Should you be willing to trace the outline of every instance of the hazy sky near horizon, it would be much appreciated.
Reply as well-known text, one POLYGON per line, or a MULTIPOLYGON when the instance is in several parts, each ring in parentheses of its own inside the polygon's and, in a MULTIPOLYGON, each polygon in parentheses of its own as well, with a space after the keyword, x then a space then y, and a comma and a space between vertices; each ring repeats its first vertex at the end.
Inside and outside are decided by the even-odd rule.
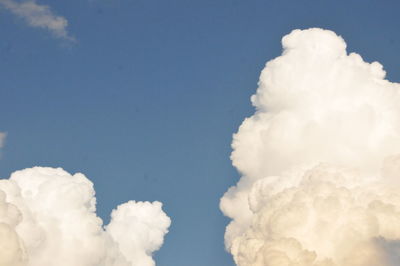
POLYGON ((228 187, 237 183, 238 176, 229 159, 232 135, 246 116, 250 116, 253 111, 249 98, 255 92, 259 75, 266 62, 281 54, 281 37, 296 28, 319 27, 332 30, 345 38, 349 52, 356 51, 368 62, 379 61, 387 72, 387 78, 395 83, 400 81, 400 43, 398 10, 400 5, 399 1, 236 1, 201 1, 103 0, 35 1, 51 8, 38 14, 10 5, 13 1, 1 0, 0 21, 3 34, 0 43, 0 66, 2 77, 0 104, 1 119, 0 131, 8 133, 0 162, 0 176, 7 179, 13 171, 34 166, 61 167, 71 173, 82 172, 95 184, 99 215, 107 222, 111 210, 117 205, 131 199, 163 202, 163 208, 172 221, 165 243, 155 257, 158 266, 232 266, 233 262, 229 254, 224 251, 223 234, 228 221, 219 210, 219 200, 228 187))

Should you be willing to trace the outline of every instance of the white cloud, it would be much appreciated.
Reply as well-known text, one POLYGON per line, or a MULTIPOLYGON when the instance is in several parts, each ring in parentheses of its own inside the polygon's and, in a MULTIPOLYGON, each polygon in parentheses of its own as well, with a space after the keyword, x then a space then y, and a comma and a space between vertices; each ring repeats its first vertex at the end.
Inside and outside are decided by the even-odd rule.
POLYGON ((131 201, 121 205, 113 211, 110 223, 104 228, 102 221, 96 214, 96 200, 93 185, 83 174, 70 174, 61 169, 36 167, 14 172, 9 179, 0 180, 0 249, 0 265, 5 266, 72 266, 155 266, 151 253, 159 249, 170 224, 170 219, 162 210, 162 204, 158 202, 137 202, 131 201))
POLYGON ((345 41, 333 32, 320 29, 294 30, 282 39, 283 54, 267 63, 261 74, 257 93, 251 98, 256 110, 254 115, 244 120, 233 140, 232 164, 244 175, 237 185, 229 190, 221 200, 221 210, 233 220, 226 229, 225 240, 227 249, 232 253, 236 263, 241 266, 394 266, 392 258, 398 258, 400 234, 400 180, 400 124, 400 85, 384 80, 386 74, 379 63, 367 63, 356 53, 347 54, 345 41))
POLYGON ((17 0, 0 0, 0 4, 17 16, 25 20, 29 25, 33 27, 45 29, 51 32, 54 36, 71 41, 74 41, 74 38, 69 35, 67 31, 68 22, 67 19, 61 16, 58 16, 53 13, 49 6, 37 4, 35 0, 15 1, 17 0))

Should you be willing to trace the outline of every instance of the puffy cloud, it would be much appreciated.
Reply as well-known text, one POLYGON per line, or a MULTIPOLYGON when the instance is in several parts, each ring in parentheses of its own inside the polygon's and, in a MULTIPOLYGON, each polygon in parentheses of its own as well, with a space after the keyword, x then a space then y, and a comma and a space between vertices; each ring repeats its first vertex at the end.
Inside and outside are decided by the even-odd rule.
POLYGON ((393 262, 399 257, 400 223, 400 152, 400 85, 385 80, 385 72, 379 62, 367 63, 356 53, 347 54, 345 41, 333 32, 315 28, 306 30, 295 30, 282 39, 283 51, 282 55, 268 62, 261 73, 257 92, 251 99, 256 111, 254 115, 244 120, 232 142, 233 151, 231 157, 233 164, 243 176, 237 185, 229 189, 221 200, 221 210, 232 219, 226 230, 225 244, 239 266, 340 266, 397 265, 393 262))
POLYGON ((35 0, 15 1, 17 0, 0 0, 0 4, 10 11, 14 14, 20 17, 26 21, 29 25, 33 27, 40 28, 48 30, 53 33, 54 36, 71 41, 74 41, 74 38, 69 35, 67 31, 68 22, 66 18, 59 16, 55 15, 51 10, 49 6, 37 4, 35 0))
POLYGON ((2 250, 0 254, 0 265, 53 266, 151 266, 156 265, 151 257, 153 252, 159 249, 170 224, 170 220, 162 210, 162 204, 158 202, 137 202, 131 201, 121 205, 113 211, 110 223, 104 227, 102 221, 96 214, 96 200, 93 185, 84 175, 79 173, 72 175, 61 169, 36 167, 14 172, 10 178, 0 180, 0 246, 2 250))
POLYGON ((107 231, 111 236, 114 241, 118 242, 120 250, 127 260, 133 265, 154 265, 151 255, 152 253, 160 248, 163 243, 163 236, 168 232, 168 228, 170 224, 170 220, 163 212, 161 208, 162 204, 159 202, 149 203, 151 202, 138 202, 130 201, 117 207, 117 209, 112 212, 112 219, 110 223, 107 227, 107 231), (132 237, 126 237, 127 235, 132 237))

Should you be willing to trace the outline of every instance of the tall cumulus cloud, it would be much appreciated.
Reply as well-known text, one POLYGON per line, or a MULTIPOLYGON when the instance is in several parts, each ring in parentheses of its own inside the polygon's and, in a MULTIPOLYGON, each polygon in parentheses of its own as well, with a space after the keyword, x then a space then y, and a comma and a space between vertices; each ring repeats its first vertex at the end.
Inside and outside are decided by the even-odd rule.
POLYGON ((331 31, 314 28, 306 30, 295 30, 282 39, 283 50, 282 55, 268 62, 261 73, 257 91, 251 100, 256 109, 254 115, 245 119, 233 138, 231 160, 242 176, 237 185, 229 189, 221 200, 220 206, 224 214, 233 219, 226 229, 225 238, 226 247, 232 254, 237 265, 244 266, 397 266, 400 253, 400 85, 385 80, 385 72, 379 62, 367 63, 356 53, 347 54, 345 41, 331 31))
POLYGON ((7 266, 118 266, 155 266, 151 253, 159 249, 170 224, 170 219, 162 210, 162 204, 158 202, 140 202, 130 201, 119 206, 112 212, 110 223, 104 227, 102 221, 96 214, 96 200, 93 185, 83 174, 70 174, 60 168, 53 168, 36 167, 15 172, 9 178, 0 180, 0 266, 7 266))

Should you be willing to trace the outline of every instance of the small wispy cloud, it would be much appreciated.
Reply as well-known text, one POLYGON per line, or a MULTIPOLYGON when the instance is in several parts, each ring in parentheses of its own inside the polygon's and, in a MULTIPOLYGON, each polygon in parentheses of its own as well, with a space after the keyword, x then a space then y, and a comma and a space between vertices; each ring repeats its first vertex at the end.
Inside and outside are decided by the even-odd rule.
POLYGON ((45 29, 51 32, 55 37, 71 41, 76 41, 72 36, 70 36, 67 30, 68 23, 67 19, 61 16, 55 15, 49 6, 45 5, 40 5, 34 0, 19 1, 13 0, 0 0, 0 5, 1 5, 17 16, 25 20, 29 25, 33 27, 45 29))
POLYGON ((4 146, 4 144, 7 134, 4 132, 0 132, 0 148, 4 146))

